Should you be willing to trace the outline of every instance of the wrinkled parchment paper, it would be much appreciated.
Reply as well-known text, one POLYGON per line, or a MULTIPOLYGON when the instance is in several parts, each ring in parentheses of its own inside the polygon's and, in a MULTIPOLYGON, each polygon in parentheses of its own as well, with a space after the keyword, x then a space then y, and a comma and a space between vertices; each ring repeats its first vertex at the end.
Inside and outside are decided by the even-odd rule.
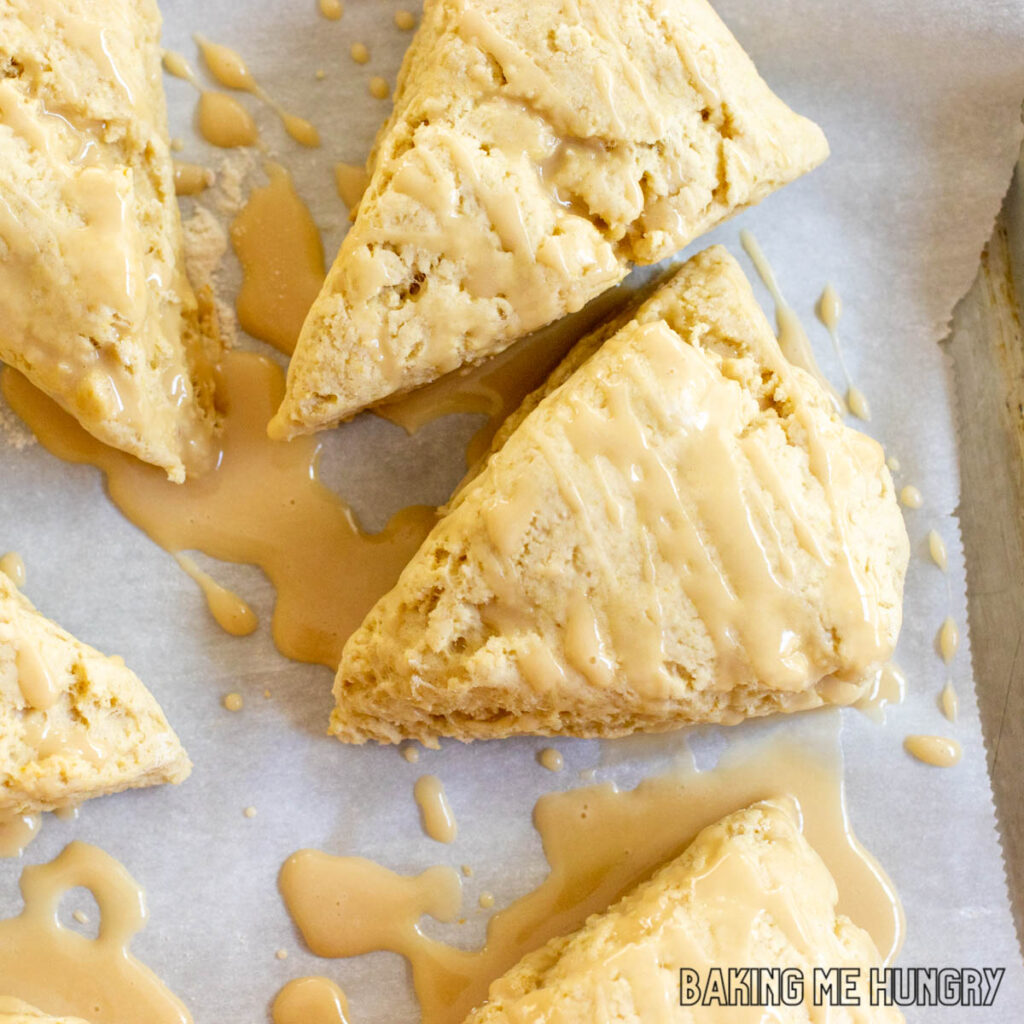
MULTIPOLYGON (((851 709, 842 713, 850 812, 855 830, 890 873, 904 899, 909 928, 901 964, 1006 966, 1002 992, 993 1010, 910 1010, 910 1021, 1009 1021, 1024 1012, 1024 974, 1011 923, 975 701, 967 639, 950 669, 961 698, 961 721, 950 727, 936 701, 946 675, 933 643, 948 609, 965 623, 964 571, 955 515, 959 491, 949 365, 938 343, 973 276, 1018 152, 1024 79, 1024 10, 1018 0, 772 0, 719 0, 717 7, 777 92, 825 127, 834 151, 826 166, 694 245, 720 241, 739 254, 738 231, 754 231, 806 326, 826 374, 842 387, 841 370, 812 308, 826 281, 833 281, 845 304, 841 330, 845 359, 875 413, 867 428, 900 460, 897 482, 919 486, 925 505, 906 514, 913 548, 898 661, 910 680, 908 697, 882 728, 851 709), (901 751, 907 732, 952 733, 964 743, 964 761, 947 772, 918 764, 901 751), (923 539, 934 526, 950 549, 949 581, 925 558, 923 539)), ((596 742, 559 741, 568 769, 554 776, 533 762, 539 740, 445 748, 410 766, 392 749, 349 749, 324 736, 332 677, 326 669, 289 663, 276 654, 267 632, 273 596, 263 575, 250 567, 218 566, 216 576, 249 597, 264 624, 250 639, 232 639, 212 624, 196 585, 107 502, 97 471, 64 465, 36 446, 20 451, 0 446, 0 550, 17 549, 29 565, 28 595, 49 615, 104 650, 123 654, 158 696, 196 763, 188 784, 88 803, 77 822, 50 820, 22 861, 0 862, 0 913, 16 912, 20 863, 50 860, 73 836, 97 843, 123 861, 147 889, 152 919, 134 949, 187 1003, 198 1023, 264 1021, 272 995, 289 977, 324 972, 344 986, 358 1024, 417 1019, 403 961, 385 953, 346 962, 319 960, 304 950, 276 891, 281 861, 304 845, 370 856, 400 871, 417 871, 435 862, 475 866, 465 887, 466 925, 440 933, 479 942, 486 916, 475 908, 480 890, 493 891, 499 907, 538 882, 545 870, 529 810, 542 791, 579 784, 578 772, 601 764, 596 742), (441 775, 459 820, 459 839, 447 848, 421 835, 411 783, 424 770, 441 775), (220 699, 234 689, 246 696, 242 713, 225 712, 220 699)), ((325 144, 307 151, 288 140, 269 111, 258 114, 270 152, 292 170, 333 255, 347 220, 330 172, 335 161, 361 162, 388 107, 367 93, 371 74, 393 78, 410 35, 394 28, 395 0, 349 0, 342 21, 325 21, 313 0, 249 0, 242 4, 165 0, 165 43, 195 60, 193 31, 241 49, 261 84, 284 105, 316 122, 325 144), (370 46, 371 64, 358 66, 347 53, 356 40, 370 46)), ((444 501, 463 470, 463 446, 480 421, 464 415, 435 422, 410 439, 392 425, 366 415, 328 438, 324 474, 373 529, 404 503, 444 501)), ((186 140, 184 157, 217 166, 223 154, 201 144, 190 126, 196 93, 183 82, 167 80, 173 134, 186 140)), ((598 777, 634 781, 660 763, 639 746, 628 763, 598 767, 598 777)), ((826 717, 805 716, 794 729, 827 729, 826 717)), ((729 733, 732 742, 764 727, 755 724, 729 733)))

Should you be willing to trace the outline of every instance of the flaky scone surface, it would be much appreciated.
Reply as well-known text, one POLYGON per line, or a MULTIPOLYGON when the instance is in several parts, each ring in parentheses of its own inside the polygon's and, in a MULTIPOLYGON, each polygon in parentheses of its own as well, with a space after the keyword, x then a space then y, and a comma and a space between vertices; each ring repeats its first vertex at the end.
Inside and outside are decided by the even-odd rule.
POLYGON ((678 250, 711 226, 810 169, 828 154, 823 134, 772 95, 741 48, 704 0, 543 0, 525 5, 502 0, 430 0, 399 77, 393 115, 380 134, 371 161, 371 181, 325 285, 307 320, 290 366, 287 396, 271 428, 276 437, 315 430, 503 349, 512 341, 581 306, 623 278, 631 263, 653 263, 678 250))
POLYGON ((587 338, 553 379, 562 381, 517 422, 477 477, 463 488, 388 595, 381 599, 346 645, 336 682, 332 731, 349 742, 488 738, 520 733, 610 736, 695 722, 720 722, 853 700, 889 656, 898 635, 908 542, 881 448, 871 439, 843 425, 817 381, 786 362, 738 264, 716 247, 694 258, 638 309, 637 316, 595 351, 587 338))
POLYGON ((209 362, 216 354, 211 307, 201 308, 185 276, 160 71, 160 18, 153 0, 4 0, 0 14, 0 356, 72 413, 96 438, 161 467, 178 481, 207 458, 214 415, 209 362))
POLYGON ((4 573, 0 572, 0 815, 31 813, 77 804, 82 800, 126 789, 185 780, 192 766, 157 702, 120 658, 110 658, 82 643, 35 610, 4 573))
MULTIPOLYGON (((822 1010, 813 1008, 813 968, 858 968, 862 974, 858 990, 864 1004, 857 1008, 830 1007, 828 1019, 843 1024, 897 1024, 904 1019, 898 1010, 869 1006, 868 970, 882 963, 869 935, 836 910, 837 888, 823 861, 805 840, 786 805, 765 802, 737 812, 702 831, 684 853, 604 913, 592 916, 576 934, 555 939, 527 957, 491 985, 486 1003, 468 1016, 464 1024, 510 1024, 538 1020, 550 1024, 588 1024, 597 1020, 626 1024, 647 1024, 651 1021, 699 1022, 721 1019, 721 1008, 680 1008, 680 968, 692 968, 706 984, 709 968, 796 968, 805 977, 805 1001, 802 1005, 773 1007, 771 1019, 784 1024, 802 1024, 818 1018, 822 1010)), ((762 1009, 729 1010, 729 1020, 761 1021, 762 1009)))

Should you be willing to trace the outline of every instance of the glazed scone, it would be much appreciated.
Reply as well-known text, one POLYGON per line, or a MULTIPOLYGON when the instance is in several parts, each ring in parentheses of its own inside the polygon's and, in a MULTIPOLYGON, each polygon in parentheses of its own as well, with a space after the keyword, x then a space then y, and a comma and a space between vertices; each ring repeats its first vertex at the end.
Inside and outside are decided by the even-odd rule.
POLYGON ((191 770, 191 763, 154 698, 120 658, 109 658, 81 642, 41 615, 4 574, 0 571, 0 813, 2 817, 51 810, 122 790, 184 780, 191 770))
POLYGON ((827 1020, 836 1024, 897 1024, 904 1019, 898 1009, 870 1006, 869 969, 881 966, 880 956, 869 935, 836 910, 838 893, 827 867, 805 839, 786 805, 767 801, 735 813, 702 831, 686 851, 606 912, 592 916, 576 934, 554 940, 525 958, 490 986, 487 1001, 466 1018, 465 1024, 592 1024, 601 1020, 618 1024, 712 1024, 723 1020, 759 1022, 769 1019, 780 1024, 796 1024, 825 1019, 826 1008, 813 1006, 813 972, 815 968, 856 968, 861 1007, 828 1007, 827 1020), (692 968, 703 986, 711 968, 796 968, 804 977, 804 1000, 801 1005, 739 1008, 680 1006, 680 968, 692 968))
POLYGON ((160 19, 154 0, 4 0, 0 5, 0 359, 22 372, 100 440, 165 469, 174 481, 207 459, 214 419, 212 364, 217 346, 210 301, 201 306, 186 279, 161 80, 160 19))
POLYGON ((460 366, 496 354, 517 339, 581 306, 622 279, 632 263, 652 264, 680 249, 715 224, 816 166, 828 153, 819 127, 794 113, 772 93, 706 0, 536 0, 525 7, 510 0, 427 0, 420 27, 399 74, 393 115, 380 132, 369 165, 371 179, 339 254, 305 323, 289 370, 287 394, 270 430, 281 438, 330 426, 392 395, 412 390, 460 366))
POLYGON ((346 742, 492 738, 516 734, 608 736, 763 715, 855 700, 892 652, 899 630, 908 541, 882 450, 874 440, 843 425, 818 381, 787 362, 736 261, 717 246, 690 260, 602 345, 585 338, 552 377, 552 388, 529 398, 478 475, 464 486, 400 577, 346 644, 337 677, 331 730, 346 742))
POLYGON ((88 1024, 80 1018, 67 1016, 53 1016, 42 1011, 21 1000, 11 997, 0 997, 0 1024, 88 1024))

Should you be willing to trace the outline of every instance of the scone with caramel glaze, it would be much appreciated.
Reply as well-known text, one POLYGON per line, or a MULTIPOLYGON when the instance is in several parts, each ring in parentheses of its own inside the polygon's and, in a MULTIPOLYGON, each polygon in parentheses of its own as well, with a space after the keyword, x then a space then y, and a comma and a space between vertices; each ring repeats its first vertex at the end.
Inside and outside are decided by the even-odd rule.
POLYGON ((80 421, 97 439, 166 470, 174 481, 203 466, 209 456, 214 417, 211 363, 217 356, 211 302, 201 308, 185 274, 160 71, 160 17, 154 0, 5 0, 0 5, 0 359, 21 372, 80 421))
POLYGON ((882 966, 880 955, 870 936, 837 910, 837 887, 826 866, 802 834, 787 803, 770 801, 736 812, 700 832, 686 851, 604 913, 593 915, 576 934, 554 939, 527 957, 491 985, 486 1002, 467 1017, 464 1024, 591 1024, 600 1020, 622 1024, 715 1024, 727 1020, 795 1024, 822 1019, 850 1024, 899 1024, 904 1018, 897 1009, 870 1006, 869 969, 882 966), (803 981, 803 1000, 795 1005, 774 1005, 775 999, 760 999, 750 1007, 681 1006, 680 970, 689 969, 703 990, 716 967, 725 978, 730 968, 798 971, 803 981), (814 969, 845 968, 855 972, 858 1006, 824 1008, 814 1004, 814 969))
POLYGON ((505 426, 482 470, 462 488, 389 593, 382 597, 346 645, 335 684, 334 734, 346 742, 493 738, 517 734, 611 736, 784 712, 855 700, 890 656, 899 631, 908 540, 880 445, 842 423, 819 382, 787 361, 737 262, 718 246, 686 263, 601 345, 606 331, 581 341, 549 381, 505 426))
POLYGON ((153 696, 120 658, 108 657, 82 643, 39 613, 4 573, 0 571, 0 817, 51 810, 122 790, 185 780, 191 769, 190 761, 153 696))
POLYGON ((776 98, 706 0, 535 0, 527 5, 507 0, 427 0, 421 24, 400 71, 392 116, 381 130, 369 162, 370 182, 324 287, 306 319, 289 371, 286 398, 271 425, 272 436, 285 437, 330 426, 388 398, 499 352, 517 339, 574 310, 621 280, 633 264, 651 264, 671 255, 716 224, 816 166, 829 152, 822 131, 776 98))

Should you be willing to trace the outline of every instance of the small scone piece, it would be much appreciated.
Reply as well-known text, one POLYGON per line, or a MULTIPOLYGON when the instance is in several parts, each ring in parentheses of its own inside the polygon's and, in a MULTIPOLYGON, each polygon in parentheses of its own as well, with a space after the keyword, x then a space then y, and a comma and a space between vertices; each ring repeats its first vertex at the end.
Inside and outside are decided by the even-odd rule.
POLYGON ((176 481, 207 459, 214 419, 211 361, 217 356, 211 302, 201 307, 186 278, 161 79, 160 16, 153 0, 4 0, 0 5, 0 359, 22 372, 100 440, 162 468, 176 481))
POLYGON ((502 430, 482 471, 462 488, 389 593, 382 597, 344 649, 336 684, 332 731, 347 742, 491 738, 519 734, 609 736, 699 722, 722 722, 855 700, 892 652, 899 631, 908 541, 881 446, 843 424, 818 381, 786 360, 736 261, 716 246, 686 263, 601 345, 607 330, 584 339, 502 430))
POLYGON ((82 643, 40 614, 4 573, 0 571, 0 817, 58 809, 90 798, 133 788, 185 780, 192 765, 154 698, 120 658, 108 657, 82 643))
POLYGON ((426 0, 422 22, 400 71, 392 116, 380 132, 369 162, 370 182, 332 269, 305 322, 289 371, 286 397, 270 428, 274 436, 287 437, 332 425, 374 404, 501 351, 515 340, 572 311, 623 279, 632 263, 651 264, 671 255, 717 223, 816 166, 829 152, 821 129, 791 110, 768 89, 744 51, 704 0, 426 0))
POLYGON ((531 954, 490 986, 487 1001, 466 1018, 465 1024, 593 1024, 660 1024, 766 1020, 794 1024, 825 1019, 826 1008, 814 1006, 813 969, 848 968, 857 971, 859 1007, 828 1007, 827 1019, 838 1024, 897 1024, 904 1019, 899 1010, 869 1005, 869 969, 882 966, 880 956, 869 935, 836 910, 837 888, 825 864, 806 841, 786 804, 765 801, 737 812, 702 831, 684 853, 604 913, 592 916, 574 935, 557 938, 531 954), (804 999, 798 1006, 785 1006, 759 1000, 746 1009, 681 1005, 680 969, 694 970, 702 991, 715 967, 726 977, 729 968, 794 969, 802 974, 804 999))
POLYGON ((80 1018, 67 1016, 53 1016, 42 1011, 21 1000, 11 997, 0 997, 0 1024, 88 1024, 80 1018))

